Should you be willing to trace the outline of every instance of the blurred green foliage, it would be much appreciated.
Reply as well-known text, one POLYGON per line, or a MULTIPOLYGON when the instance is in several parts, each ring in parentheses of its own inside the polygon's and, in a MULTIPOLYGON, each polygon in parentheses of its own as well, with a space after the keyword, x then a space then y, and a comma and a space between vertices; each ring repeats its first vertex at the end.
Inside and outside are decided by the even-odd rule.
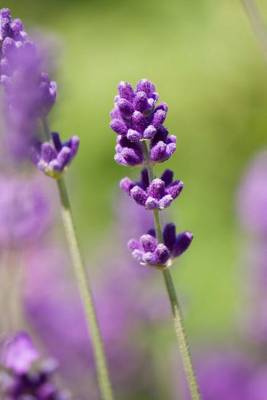
MULTIPOLYGON (((208 334, 221 339, 232 325, 239 302, 239 291, 242 284, 242 265, 239 265, 240 234, 236 218, 235 195, 242 172, 250 159, 266 143, 267 67, 240 2, 207 0, 125 1, 8 0, 4 3, 29 26, 53 33, 59 42, 59 105, 54 112, 52 127, 67 136, 74 132, 82 137, 81 151, 69 174, 69 183, 72 187, 72 200, 85 251, 90 254, 94 252, 94 246, 112 226, 118 193, 118 180, 126 174, 135 173, 118 166, 113 161, 115 136, 109 128, 109 116, 118 81, 123 80, 134 82, 145 77, 155 81, 162 100, 168 102, 170 110, 167 125, 172 133, 178 136, 178 152, 168 164, 185 183, 185 191, 170 212, 182 229, 191 229, 195 235, 193 246, 173 271, 178 289, 185 294, 188 311, 186 323, 192 334, 204 337, 208 334)), ((267 4, 261 1, 262 12, 267 14, 267 4)), ((111 235, 109 240, 117 240, 111 235)))

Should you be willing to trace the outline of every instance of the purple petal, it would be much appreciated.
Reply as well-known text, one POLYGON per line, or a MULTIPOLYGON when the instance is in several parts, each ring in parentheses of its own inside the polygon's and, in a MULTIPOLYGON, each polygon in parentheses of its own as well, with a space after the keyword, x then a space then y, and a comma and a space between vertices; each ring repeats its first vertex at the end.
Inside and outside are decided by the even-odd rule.
POLYGON ((173 179, 173 175, 174 175, 172 170, 166 169, 162 175, 160 179, 164 181, 166 186, 168 186, 172 183, 173 179))
POLYGON ((59 133, 57 132, 52 132, 51 134, 54 146, 58 153, 62 148, 62 144, 59 133))
POLYGON ((144 139, 152 139, 155 135, 157 131, 155 127, 152 125, 150 125, 144 130, 143 135, 144 139))
POLYGON ((145 191, 137 185, 133 187, 130 192, 130 196, 139 204, 144 206, 147 199, 147 195, 145 191))
POLYGON ((184 253, 190 245, 193 239, 193 234, 190 232, 181 232, 176 238, 175 245, 174 245, 172 253, 173 253, 173 257, 177 257, 184 253))
POLYGON ((168 194, 169 195, 166 195, 160 199, 159 204, 159 209, 163 210, 164 209, 170 206, 173 200, 174 200, 172 196, 168 194))
POLYGON ((144 250, 144 252, 152 252, 156 249, 157 245, 157 239, 154 237, 148 234, 147 234, 140 236, 140 243, 142 246, 144 250))
POLYGON ((125 81, 121 81, 118 86, 118 90, 120 97, 125 99, 131 102, 133 100, 134 96, 134 92, 132 87, 131 84, 125 81))
POLYGON ((153 180, 149 186, 147 192, 149 197, 150 196, 158 200, 160 200, 165 194, 165 182, 158 178, 154 179, 153 180))
POLYGON ((171 223, 167 224, 166 224, 163 231, 163 237, 164 243, 168 248, 170 251, 171 253, 175 244, 176 238, 176 229, 175 224, 171 223))
POLYGON ((41 146, 41 159, 47 163, 48 163, 57 157, 57 154, 55 150, 51 144, 47 142, 48 143, 43 143, 41 146))
POLYGON ((150 109, 150 105, 149 105, 146 93, 142 91, 141 91, 137 93, 134 99, 134 106, 135 110, 142 112, 144 112, 150 109))
POLYGON ((130 178, 126 177, 124 178, 120 181, 120 188, 125 192, 129 194, 130 190, 132 189, 135 184, 130 178))
POLYGON ((170 257, 170 253, 168 249, 164 244, 160 243, 157 247, 154 253, 156 257, 157 263, 157 264, 162 265, 166 263, 169 259, 170 257))
POLYGON ((138 91, 142 91, 146 93, 148 97, 151 97, 155 91, 156 90, 154 84, 150 81, 146 79, 141 79, 137 84, 136 90, 138 91))
POLYGON ((146 201, 145 203, 145 207, 150 210, 157 209, 159 208, 159 201, 156 199, 150 196, 149 196, 146 201))
POLYGON ((148 171, 145 167, 141 172, 141 178, 140 185, 145 191, 149 185, 149 176, 148 171))
POLYGON ((140 132, 143 132, 146 127, 147 124, 146 119, 143 114, 139 111, 135 111, 132 116, 132 121, 134 128, 140 132))
POLYGON ((159 141, 154 147, 153 146, 150 152, 150 157, 152 161, 156 162, 160 162, 165 160, 166 158, 166 145, 163 141, 159 141))
POLYGON ((127 118, 131 116, 134 111, 134 109, 132 105, 128 100, 121 98, 117 101, 117 105, 123 117, 127 118))
POLYGON ((124 135, 126 134, 128 129, 126 124, 120 119, 116 119, 118 118, 111 120, 110 126, 113 131, 120 135, 124 135))
POLYGON ((128 245, 128 249, 132 251, 138 249, 140 249, 140 245, 138 240, 134 239, 130 239, 132 240, 129 240, 128 245))
POLYGON ((157 128, 164 123, 165 119, 166 119, 167 113, 165 111, 161 110, 157 110, 154 114, 152 123, 155 128, 157 128))
POLYGON ((182 181, 174 181, 167 189, 166 187, 166 191, 173 199, 177 198, 183 189, 183 185, 184 186, 182 181))
POLYGON ((132 142, 139 142, 142 137, 141 133, 135 130, 131 129, 129 129, 127 133, 127 139, 131 141, 132 142))

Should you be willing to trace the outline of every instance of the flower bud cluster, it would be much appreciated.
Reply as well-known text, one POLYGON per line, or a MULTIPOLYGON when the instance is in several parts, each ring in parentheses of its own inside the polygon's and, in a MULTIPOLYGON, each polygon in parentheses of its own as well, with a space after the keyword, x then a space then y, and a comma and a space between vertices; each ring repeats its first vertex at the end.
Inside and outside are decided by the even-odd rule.
MULTIPOLYGON (((153 83, 148 80, 144 79, 138 82, 135 89, 127 82, 120 82, 117 95, 114 100, 115 104, 111 114, 111 121, 110 126, 117 135, 114 160, 118 163, 125 166, 135 166, 140 165, 144 167, 139 181, 134 181, 127 177, 123 178, 120 183, 121 189, 125 192, 138 204, 156 213, 169 207, 180 194, 183 188, 183 182, 174 179, 172 170, 165 170, 159 179, 153 176, 153 165, 168 160, 176 150, 176 137, 170 134, 164 125, 168 110, 166 103, 158 103, 159 96, 153 83)), ((162 233, 162 238, 157 237, 153 229, 138 239, 129 240, 128 246, 134 258, 138 260, 141 265, 149 265, 163 269, 171 265, 173 259, 181 255, 189 246, 193 238, 191 232, 183 232, 177 235, 175 224, 167 224, 162 233)))

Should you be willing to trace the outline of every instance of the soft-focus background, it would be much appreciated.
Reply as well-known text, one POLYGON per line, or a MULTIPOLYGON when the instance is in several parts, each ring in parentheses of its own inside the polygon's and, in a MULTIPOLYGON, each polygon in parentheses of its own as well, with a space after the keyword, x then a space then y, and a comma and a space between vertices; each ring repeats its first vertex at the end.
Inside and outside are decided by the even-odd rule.
MULTIPOLYGON (((118 82, 123 79, 133 83, 142 78, 147 78, 155 82, 161 99, 169 104, 169 114, 166 125, 178 139, 177 152, 168 164, 185 183, 185 191, 169 211, 169 218, 176 221, 181 228, 194 231, 195 239, 191 248, 173 269, 176 286, 182 295, 190 340, 195 343, 212 340, 218 342, 231 341, 242 305, 242 246, 246 240, 237 220, 236 197, 240 181, 250 161, 266 144, 267 68, 240 1, 188 0, 148 1, 134 0, 78 0, 74 1, 62 0, 7 0, 3 5, 12 9, 13 15, 23 19, 29 32, 29 27, 47 32, 58 48, 57 58, 59 97, 51 119, 52 128, 60 131, 66 138, 74 132, 82 138, 80 152, 68 174, 68 180, 75 217, 84 252, 91 263, 99 257, 98 251, 103 241, 109 242, 110 248, 123 237, 112 233, 114 220, 118 215, 118 180, 126 174, 137 175, 135 169, 130 172, 113 161, 115 136, 109 128, 109 115, 118 82)), ((267 15, 267 3, 262 0, 258 2, 263 14, 267 15)), ((112 249, 103 263, 113 266, 112 249)))

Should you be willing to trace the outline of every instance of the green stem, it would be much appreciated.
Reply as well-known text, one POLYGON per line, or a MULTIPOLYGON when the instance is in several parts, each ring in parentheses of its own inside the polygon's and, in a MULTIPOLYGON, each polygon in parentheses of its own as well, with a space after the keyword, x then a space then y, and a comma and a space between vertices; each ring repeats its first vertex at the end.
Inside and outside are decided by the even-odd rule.
MULTIPOLYGON (((174 327, 182 360, 185 373, 192 400, 200 400, 201 398, 192 363, 192 359, 186 334, 180 305, 177 296, 171 273, 169 269, 163 269, 162 271, 171 307, 173 318, 174 327)), ((158 241, 162 243, 163 241, 163 237, 158 210, 154 210, 153 213, 155 230, 158 241)), ((149 160, 149 152, 148 147, 146 142, 143 142, 143 151, 145 159, 145 164, 148 170, 149 178, 150 182, 154 177, 153 168, 149 160)))
POLYGON ((107 367, 103 344, 94 307, 92 292, 91 291, 88 278, 84 264, 82 260, 72 215, 70 203, 66 186, 63 178, 60 178, 57 182, 62 208, 62 217, 71 256, 75 274, 84 308, 86 317, 88 330, 91 334, 92 339, 99 385, 102 397, 103 400, 113 400, 112 390, 107 367))
MULTIPOLYGON (((110 381, 104 349, 96 314, 92 293, 85 266, 82 259, 74 223, 71 208, 69 197, 65 182, 63 177, 62 177, 56 181, 60 198, 62 218, 74 270, 75 275, 79 289, 81 300, 82 301, 86 318, 88 331, 91 335, 96 367, 97 376, 102 400, 113 400, 112 386, 110 381)), ((50 140, 50 131, 46 120, 43 120, 43 124, 46 138, 50 140)))

